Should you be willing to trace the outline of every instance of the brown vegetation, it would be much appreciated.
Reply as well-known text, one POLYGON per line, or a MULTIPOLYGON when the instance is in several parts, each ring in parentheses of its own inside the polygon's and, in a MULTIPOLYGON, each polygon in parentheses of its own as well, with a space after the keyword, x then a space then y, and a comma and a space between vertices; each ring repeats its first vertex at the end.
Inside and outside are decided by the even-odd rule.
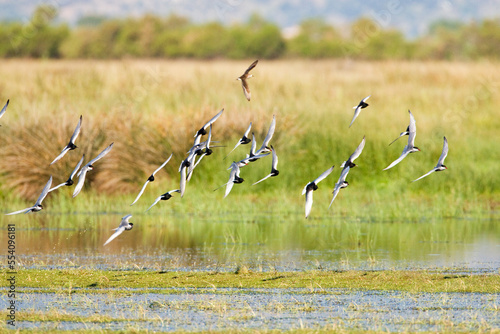
MULTIPOLYGON (((97 191, 111 194, 136 191, 145 178, 173 152, 174 157, 165 169, 169 178, 178 179, 177 168, 191 145, 195 131, 222 108, 226 110, 214 127, 214 140, 229 147, 219 149, 227 153, 251 122, 259 143, 265 135, 273 114, 277 115, 277 130, 272 143, 279 149, 282 168, 290 168, 280 176, 285 184, 292 185, 303 182, 300 176, 331 162, 340 163, 360 139, 367 135, 367 149, 363 156, 365 166, 371 166, 361 176, 366 187, 387 175, 378 172, 399 155, 401 148, 387 145, 408 123, 407 109, 412 109, 417 120, 419 146, 425 148, 416 162, 394 172, 418 174, 432 168, 441 150, 442 136, 446 135, 450 143, 449 161, 454 169, 447 176, 449 182, 462 186, 465 193, 491 194, 498 189, 498 165, 492 161, 490 145, 498 133, 498 66, 494 63, 388 62, 316 61, 282 61, 260 62, 249 82, 252 89, 252 102, 247 102, 236 78, 249 65, 248 61, 229 62, 167 61, 40 61, 12 60, 1 63, 0 69, 7 81, 0 84, 3 99, 11 101, 0 128, 0 183, 3 193, 35 198, 50 175, 54 175, 54 183, 65 181, 82 153, 86 154, 86 162, 114 141, 115 147, 107 157, 96 163, 96 169, 88 174, 91 187, 97 191), (70 152, 58 163, 48 166, 68 141, 80 115, 83 115, 82 133, 75 143, 79 148, 70 152), (371 93, 370 105, 347 131, 347 126, 352 116, 352 106, 371 93), (476 161, 483 161, 482 167, 478 168, 476 161)), ((225 163, 206 158, 208 165, 225 171, 225 163)), ((235 154, 244 155, 248 148, 242 148, 235 154)), ((220 184, 220 180, 212 181, 208 183, 220 184)))

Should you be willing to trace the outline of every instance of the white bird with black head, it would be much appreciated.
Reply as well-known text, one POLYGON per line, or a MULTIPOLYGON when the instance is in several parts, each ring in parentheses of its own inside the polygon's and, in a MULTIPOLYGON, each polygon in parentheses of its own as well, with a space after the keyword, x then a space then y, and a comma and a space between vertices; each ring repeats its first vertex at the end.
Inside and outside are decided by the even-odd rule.
POLYGON ((276 151, 272 145, 271 144, 272 156, 272 168, 270 174, 269 174, 263 178, 256 182, 251 185, 253 185, 257 184, 267 179, 268 178, 276 176, 280 173, 279 172, 277 169, 278 161, 278 157, 276 151))
POLYGON ((410 118, 409 133, 408 142, 406 146, 404 148, 399 158, 394 161, 387 167, 383 170, 387 170, 393 167, 403 160, 408 154, 420 151, 420 149, 414 145, 414 143, 416 135, 416 123, 414 118, 410 110, 409 111, 410 118))
POLYGON ((170 200, 168 199, 172 198, 172 193, 176 192, 179 193, 180 193, 180 189, 174 189, 176 190, 172 190, 165 193, 156 198, 154 202, 146 211, 148 211, 160 201, 163 200, 170 200))
POLYGON ((242 145, 250 143, 252 140, 249 138, 248 137, 252 126, 252 122, 250 122, 250 124, 246 131, 245 132, 242 138, 241 137, 235 146, 228 154, 224 159, 226 159, 228 155, 232 153, 239 145, 242 145))
POLYGON ((305 195, 306 202, 305 207, 305 217, 307 218, 309 215, 311 211, 313 202, 313 191, 315 191, 319 188, 317 184, 328 176, 332 171, 334 167, 335 166, 332 166, 324 172, 318 177, 313 181, 309 182, 304 188, 302 192, 302 195, 306 194, 305 195))
POLYGON ((436 166, 430 171, 422 176, 418 178, 413 181, 414 182, 423 178, 433 173, 433 172, 437 172, 446 170, 448 168, 444 165, 444 161, 448 153, 448 142, 446 138, 445 136, 441 155, 436 166))
POLYGON ((105 246, 125 231, 130 231, 133 227, 133 223, 129 223, 129 219, 133 216, 130 214, 123 217, 120 224, 118 228, 112 229, 115 231, 104 244, 103 246, 105 246))
POLYGON ((198 142, 199 143, 201 136, 208 134, 206 130, 222 115, 222 114, 224 110, 224 107, 222 110, 213 117, 198 130, 194 137, 195 137, 195 146, 198 142))
POLYGON ((42 202, 47 195, 51 186, 52 182, 52 177, 51 175, 48 181, 43 189, 36 202, 33 206, 25 209, 13 212, 6 214, 7 215, 13 215, 23 213, 37 212, 42 210, 43 209, 42 202))
POLYGON ((56 186, 48 190, 51 192, 61 187, 66 186, 70 186, 74 184, 73 178, 76 174, 83 162, 85 156, 83 153, 82 157, 70 175, 67 181, 56 186))
POLYGON ((369 106, 368 102, 367 104, 366 101, 372 95, 369 95, 360 101, 358 105, 353 107, 353 109, 355 109, 353 118, 349 126, 350 127, 358 116, 360 114, 361 110, 369 106))
POLYGON ((81 115, 78 123, 70 139, 69 143, 65 146, 61 152, 51 163, 51 165, 53 164, 62 158, 68 151, 76 149, 78 147, 75 145, 75 141, 78 136, 80 132, 82 121, 82 117, 81 115))
POLYGON ((112 148, 114 143, 112 143, 107 147, 96 157, 90 161, 85 165, 82 168, 78 173, 79 179, 77 184, 75 187, 73 194, 73 198, 77 196, 79 194, 83 187, 87 172, 93 170, 94 168, 93 164, 102 158, 109 153, 112 148))
POLYGON ((155 177, 154 177, 156 173, 165 167, 165 166, 170 160, 172 156, 172 154, 171 154, 168 159, 150 175, 137 196, 131 205, 135 204, 142 195, 145 190, 145 189, 149 182, 153 182, 155 179, 155 177))

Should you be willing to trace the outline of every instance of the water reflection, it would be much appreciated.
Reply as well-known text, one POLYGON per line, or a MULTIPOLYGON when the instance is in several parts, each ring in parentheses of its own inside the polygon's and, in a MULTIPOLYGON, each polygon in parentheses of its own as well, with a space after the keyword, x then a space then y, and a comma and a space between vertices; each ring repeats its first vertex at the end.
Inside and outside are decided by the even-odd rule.
POLYGON ((431 268, 462 271, 491 272, 497 271, 500 266, 500 225, 497 219, 450 219, 410 223, 404 222, 363 222, 340 219, 326 219, 306 220, 261 213, 241 223, 233 213, 212 218, 191 216, 133 215, 134 230, 125 232, 104 248, 103 244, 119 223, 122 215, 114 214, 65 215, 37 214, 12 218, 0 217, 2 226, 12 223, 16 224, 17 253, 22 264, 28 267, 54 267, 137 268, 164 270, 234 270, 241 265, 253 270, 300 270, 316 268, 333 269, 393 269, 431 268))

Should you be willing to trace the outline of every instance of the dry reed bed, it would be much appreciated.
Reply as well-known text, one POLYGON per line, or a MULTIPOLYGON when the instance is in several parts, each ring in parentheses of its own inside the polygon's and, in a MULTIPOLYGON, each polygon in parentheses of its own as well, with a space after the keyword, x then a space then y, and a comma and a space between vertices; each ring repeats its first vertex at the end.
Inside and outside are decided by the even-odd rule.
MULTIPOLYGON (((8 60, 0 64, 4 80, 0 82, 1 99, 11 99, 11 105, 0 123, 0 184, 5 195, 13 193, 34 200, 50 174, 55 176, 54 182, 64 182, 83 152, 87 162, 112 141, 116 144, 110 155, 96 164, 96 170, 89 174, 89 184, 98 191, 111 194, 135 191, 153 170, 173 152, 174 157, 166 169, 169 178, 178 179, 176 171, 198 128, 223 107, 227 111, 214 126, 214 139, 228 146, 224 151, 228 152, 252 120, 257 138, 264 138, 273 114, 277 116, 277 129, 273 142, 286 156, 281 161, 293 163, 296 170, 308 171, 308 160, 318 162, 310 169, 317 170, 319 165, 331 159, 328 152, 334 151, 341 163, 365 134, 370 140, 366 147, 374 151, 387 150, 386 144, 408 125, 407 109, 412 109, 417 116, 419 146, 424 146, 431 160, 427 164, 431 168, 440 152, 444 133, 452 144, 451 160, 459 146, 461 151, 470 154, 471 161, 457 153, 455 163, 471 164, 485 154, 484 142, 498 139, 498 111, 500 104, 498 90, 500 71, 495 64, 483 63, 313 61, 261 61, 254 71, 255 78, 251 78, 252 102, 246 102, 236 78, 248 64, 242 61, 224 62, 124 60, 120 61, 50 61, 8 60), (82 132, 76 143, 79 147, 53 166, 47 166, 66 144, 77 122, 79 115, 83 115, 82 132), (352 106, 367 94, 372 94, 369 108, 364 110, 351 129, 347 127, 352 116, 352 106), (320 146, 316 143, 318 137, 325 138, 320 146)), ((382 168, 400 153, 400 147, 389 152, 366 158, 377 169, 382 168)))

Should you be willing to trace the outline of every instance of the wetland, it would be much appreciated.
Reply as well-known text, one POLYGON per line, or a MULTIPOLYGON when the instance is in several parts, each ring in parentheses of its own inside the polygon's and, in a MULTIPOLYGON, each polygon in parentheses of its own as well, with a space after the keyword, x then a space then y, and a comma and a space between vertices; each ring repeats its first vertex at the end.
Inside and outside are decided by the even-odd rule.
MULTIPOLYGON (((245 99, 234 76, 249 65, 248 61, 133 60, 109 61, 10 60, 0 63, 0 72, 10 83, 1 85, 3 98, 11 100, 0 126, 0 223, 3 247, 7 253, 8 225, 15 226, 17 329, 44 332, 67 330, 89 333, 114 332, 323 332, 499 332, 500 242, 500 151, 492 149, 500 140, 498 79, 500 75, 498 63, 296 60, 261 61, 253 71, 251 103, 245 99), (254 186, 250 185, 269 173, 270 160, 262 159, 241 170, 245 183, 234 186, 229 197, 214 189, 227 181, 229 162, 244 158, 248 148, 240 147, 224 159, 250 123, 260 144, 275 114, 276 128, 272 143, 279 155, 279 175, 254 186), (178 165, 185 157, 197 129, 222 108, 226 109, 212 130, 219 147, 197 167, 182 199, 176 195, 145 212, 158 195, 179 187, 178 165), (48 194, 42 212, 12 216, 3 215, 33 204, 50 175, 57 184, 64 181, 82 155, 93 156, 114 141, 114 149, 90 171, 81 193, 74 199, 68 186, 48 194), (387 146, 408 124, 408 108, 415 117, 418 131, 417 142, 422 151, 410 156, 389 171, 381 171, 400 154, 405 139, 387 146), (366 147, 348 176, 349 187, 341 191, 330 209, 331 193, 344 161, 366 135, 366 147), (302 188, 322 171, 335 164, 332 174, 319 185, 310 216, 305 220, 302 188), (77 148, 54 165, 48 166, 66 143, 80 115, 84 116, 77 148), (410 182, 432 168, 441 152, 443 135, 449 140, 448 170, 414 182, 410 182), (126 214, 132 214, 133 229, 102 246, 126 214), (159 171, 138 202, 130 206, 147 177, 173 152, 172 161, 159 171), (370 93, 370 106, 362 112, 350 129, 352 106, 370 93)), ((12 268, 2 262, 2 306, 10 302, 6 277, 12 268)))

